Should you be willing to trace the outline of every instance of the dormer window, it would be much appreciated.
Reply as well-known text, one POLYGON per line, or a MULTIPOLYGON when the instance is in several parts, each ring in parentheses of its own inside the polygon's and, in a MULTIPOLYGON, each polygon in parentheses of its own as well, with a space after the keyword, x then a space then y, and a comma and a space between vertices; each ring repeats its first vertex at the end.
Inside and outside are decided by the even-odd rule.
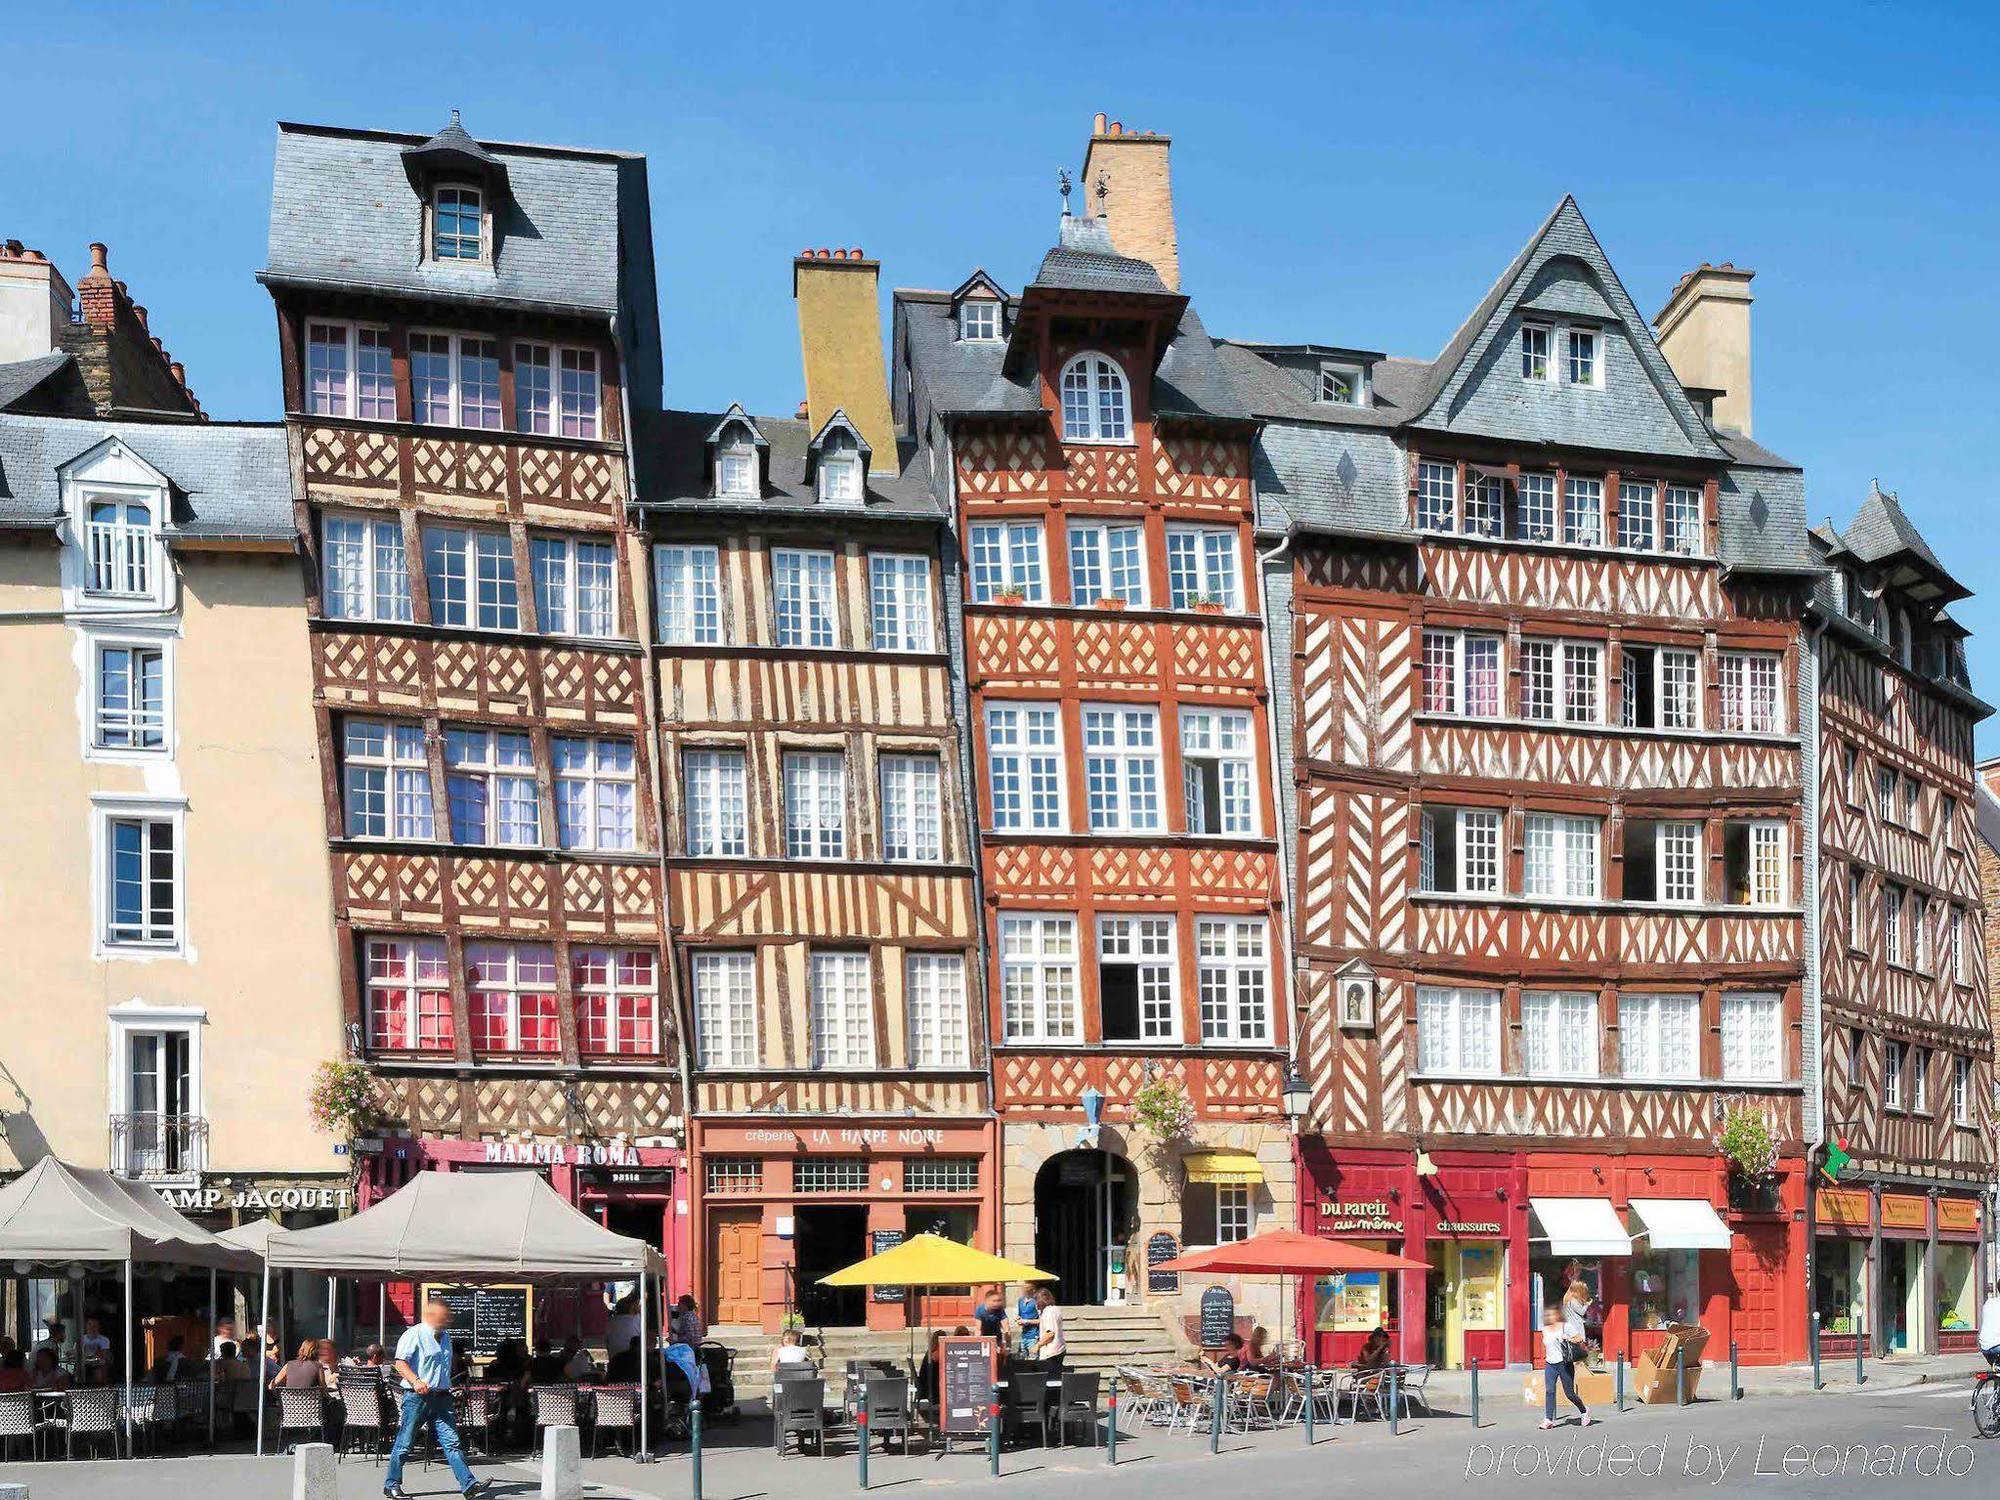
POLYGON ((1129 402, 1125 378, 1119 366, 1105 355, 1089 353, 1077 356, 1063 370, 1061 381, 1063 439, 1072 442, 1127 443, 1130 439, 1129 402))
POLYGON ((1598 384, 1599 363, 1598 350, 1598 337, 1594 329, 1570 328, 1567 333, 1568 355, 1568 382, 1573 385, 1594 386, 1598 384))
POLYGON ((755 498, 758 492, 757 479, 757 460, 754 446, 745 432, 739 427, 732 427, 719 447, 715 485, 718 496, 729 498, 755 498))
POLYGON ((1520 331, 1521 372, 1523 380, 1553 384, 1558 382, 1589 388, 1601 387, 1603 380, 1601 332, 1594 327, 1542 322, 1523 322, 1520 331))
POLYGON ((462 185, 444 185, 435 188, 433 200, 433 258, 440 261, 480 261, 483 253, 483 194, 479 188, 462 185))
POLYGON ((959 309, 959 336, 962 340, 983 341, 997 341, 1001 336, 1000 306, 996 301, 979 299, 963 301, 959 309))
POLYGON ((136 500, 94 499, 88 503, 86 532, 89 572, 87 592, 125 597, 150 597, 154 591, 153 568, 154 533, 151 506, 136 500))
POLYGON ((821 503, 857 505, 863 501, 863 490, 859 446, 853 433, 843 430, 835 430, 828 432, 822 443, 817 465, 818 492, 821 503))
POLYGON ((1365 404, 1363 372, 1356 366, 1323 363, 1319 372, 1318 399, 1321 403, 1359 406, 1365 404))

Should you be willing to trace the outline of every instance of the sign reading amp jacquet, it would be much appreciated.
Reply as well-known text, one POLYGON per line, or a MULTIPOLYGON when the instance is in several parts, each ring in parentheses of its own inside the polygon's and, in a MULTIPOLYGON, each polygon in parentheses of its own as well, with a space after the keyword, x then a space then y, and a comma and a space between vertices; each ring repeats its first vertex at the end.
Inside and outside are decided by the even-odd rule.
POLYGON ((1387 1200, 1339 1201, 1322 1199, 1319 1206, 1322 1228, 1336 1232, 1369 1233, 1401 1235, 1404 1231, 1404 1222, 1387 1200))
POLYGON ((281 1212, 320 1209, 348 1210, 353 1204, 353 1191, 346 1187, 302 1185, 291 1186, 252 1186, 230 1189, 219 1187, 166 1187, 159 1190, 169 1206, 179 1211, 214 1212, 226 1209, 281 1212))

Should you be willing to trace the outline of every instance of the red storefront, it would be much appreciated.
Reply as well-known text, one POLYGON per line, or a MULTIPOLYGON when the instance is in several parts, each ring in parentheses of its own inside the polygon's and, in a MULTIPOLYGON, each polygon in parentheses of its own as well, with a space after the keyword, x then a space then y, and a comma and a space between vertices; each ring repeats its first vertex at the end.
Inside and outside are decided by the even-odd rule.
POLYGON ((1430 1270, 1327 1281, 1300 1298, 1300 1331, 1320 1362, 1345 1363, 1376 1324, 1387 1327, 1399 1359, 1451 1367, 1539 1361, 1539 1306, 1559 1301, 1570 1280, 1583 1279, 1594 1291, 1591 1333, 1610 1356, 1636 1357, 1669 1321, 1694 1320, 1709 1329, 1718 1359, 1735 1339, 1744 1363, 1781 1363, 1806 1358, 1802 1167, 1788 1162, 1757 1192, 1731 1192, 1720 1158, 1520 1152, 1337 1150, 1311 1136, 1300 1141, 1300 1213, 1305 1230, 1426 1261, 1430 1270))

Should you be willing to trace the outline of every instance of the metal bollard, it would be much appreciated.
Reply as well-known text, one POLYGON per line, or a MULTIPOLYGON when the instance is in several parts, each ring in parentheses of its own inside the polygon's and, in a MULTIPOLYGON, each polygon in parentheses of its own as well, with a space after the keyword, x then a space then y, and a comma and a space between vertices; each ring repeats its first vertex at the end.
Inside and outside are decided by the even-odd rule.
MULTIPOLYGON (((1825 1382, 1822 1374, 1820 1341, 1817 1335, 1817 1327, 1815 1326, 1815 1335, 1811 1344, 1811 1356, 1813 1388, 1816 1392, 1825 1388, 1825 1382)), ((1815 1312, 1815 1322, 1818 1317, 1815 1312)))
POLYGON ((1615 1365, 1615 1378, 1616 1408, 1621 1414, 1625 1407, 1625 1351, 1621 1349, 1617 1355, 1615 1365))
POLYGON ((1471 1416, 1475 1432, 1481 1428, 1480 1411, 1479 1378, 1479 1366, 1476 1358, 1468 1361, 1470 1380, 1470 1398, 1471 1416))
POLYGON ((1211 1413, 1210 1450, 1211 1454, 1219 1453, 1219 1442, 1224 1419, 1226 1396, 1226 1379, 1218 1375, 1214 1382, 1214 1395, 1211 1413))
POLYGON ((1307 1363, 1302 1372, 1304 1403, 1304 1428, 1307 1447, 1313 1446, 1315 1440, 1316 1392, 1315 1368, 1307 1363))
POLYGON ((992 1387, 988 1411, 988 1439, 990 1474, 992 1478, 999 1479, 1001 1471, 1001 1404, 999 1398, 999 1388, 997 1384, 992 1387))
POLYGON ((1685 1373, 1685 1347, 1677 1344, 1676 1353, 1676 1406, 1683 1406, 1687 1404, 1685 1373))
POLYGON ((1391 1363, 1389 1370, 1389 1423, 1391 1435, 1396 1435, 1399 1430, 1400 1407, 1399 1390, 1399 1365, 1391 1363))
POLYGON ((857 1447, 859 1478, 859 1487, 865 1491, 869 1488, 868 1473, 868 1465, 870 1444, 868 1426, 868 1414, 865 1404, 856 1411, 857 1447))
POLYGON ((1115 1386, 1108 1396, 1106 1436, 1107 1465, 1115 1466, 1117 1459, 1116 1455, 1118 1412, 1118 1396, 1115 1386))
POLYGON ((690 1448, 692 1487, 692 1500, 702 1500, 703 1490, 702 1464, 703 1460, 703 1415, 701 1403, 698 1397, 690 1406, 690 1448))
POLYGON ((1855 1343, 1855 1367, 1857 1384, 1865 1384, 1868 1377, 1865 1368, 1865 1357, 1868 1341, 1866 1326, 1857 1324, 1855 1343))
POLYGON ((1739 1347, 1737 1341, 1732 1339, 1730 1344, 1731 1378, 1730 1400, 1734 1401, 1742 1399, 1743 1393, 1740 1383, 1740 1370, 1739 1347))

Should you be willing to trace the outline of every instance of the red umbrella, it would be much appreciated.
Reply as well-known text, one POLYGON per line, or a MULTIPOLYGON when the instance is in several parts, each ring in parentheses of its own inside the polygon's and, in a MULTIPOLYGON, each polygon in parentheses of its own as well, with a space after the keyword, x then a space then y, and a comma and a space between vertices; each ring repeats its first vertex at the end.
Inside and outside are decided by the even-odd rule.
POLYGON ((1278 1227, 1231 1244, 1195 1251, 1153 1267, 1158 1270, 1197 1271, 1243 1274, 1325 1275, 1364 1271, 1428 1270, 1427 1262, 1278 1227))

